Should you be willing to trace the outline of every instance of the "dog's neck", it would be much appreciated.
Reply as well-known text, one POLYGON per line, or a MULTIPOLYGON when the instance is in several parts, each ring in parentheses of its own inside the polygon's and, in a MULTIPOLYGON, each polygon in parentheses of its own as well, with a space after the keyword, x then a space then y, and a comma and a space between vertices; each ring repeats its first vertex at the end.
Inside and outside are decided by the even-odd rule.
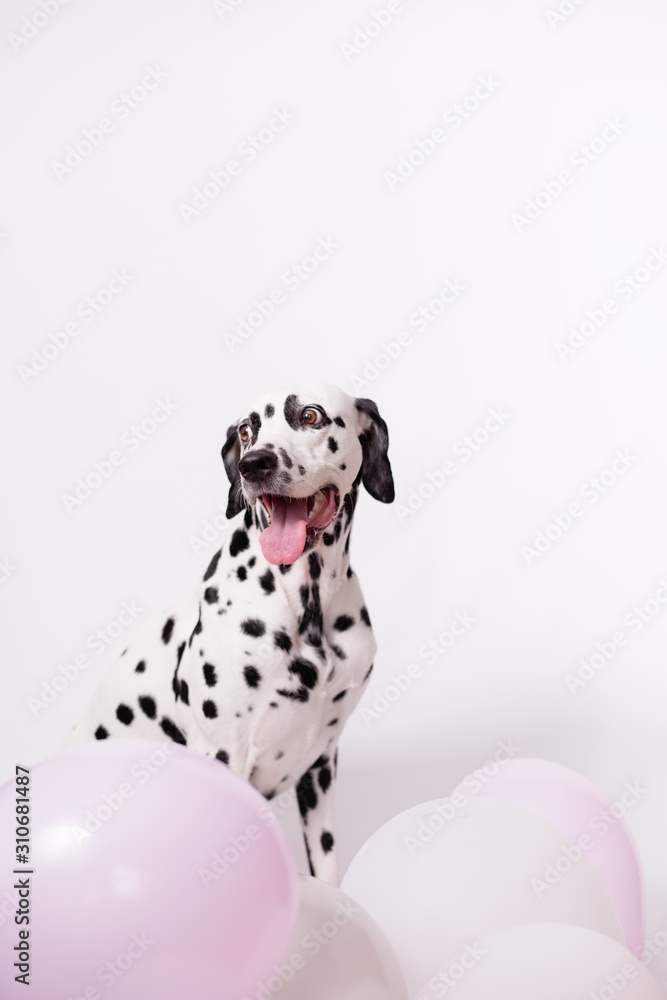
MULTIPOLYGON (((307 546, 301 556, 292 564, 278 566, 269 564, 262 555, 257 556, 263 563, 262 575, 267 569, 272 575, 275 586, 283 591, 299 622, 299 631, 303 634, 320 634, 322 627, 322 616, 343 583, 351 575, 349 549, 353 517, 358 495, 358 480, 347 495, 342 498, 338 511, 332 522, 320 535, 315 546, 307 546)), ((246 515, 246 526, 254 549, 260 553, 259 536, 269 522, 264 511, 257 503, 246 515)))

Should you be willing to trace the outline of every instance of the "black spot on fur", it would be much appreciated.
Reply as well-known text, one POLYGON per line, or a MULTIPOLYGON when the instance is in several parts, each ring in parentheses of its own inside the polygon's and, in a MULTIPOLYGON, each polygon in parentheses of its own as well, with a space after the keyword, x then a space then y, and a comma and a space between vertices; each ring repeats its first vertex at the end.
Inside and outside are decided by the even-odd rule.
POLYGON ((290 672, 297 675, 301 681, 303 686, 309 689, 313 689, 317 683, 318 677, 318 671, 316 666, 308 660, 302 657, 298 657, 291 661, 288 668, 290 672))
POLYGON ((218 680, 215 668, 212 664, 206 662, 203 666, 203 674, 207 686, 212 687, 216 685, 218 680))
POLYGON ((156 701, 150 696, 146 695, 139 697, 138 702, 139 706, 145 715, 150 719, 156 719, 156 701))
POLYGON ((309 692, 307 688, 302 686, 295 691, 289 691, 285 689, 277 689, 276 693, 281 696, 294 700, 302 702, 307 702, 309 699, 309 692))
POLYGON ((333 422, 338 426, 342 428, 345 428, 345 423, 342 417, 338 416, 337 416, 333 418, 333 422))
POLYGON ((269 704, 270 707, 275 708, 279 708, 278 703, 271 701, 269 704))
POLYGON ((371 626, 371 621, 367 609, 364 605, 360 610, 359 614, 362 621, 369 627, 371 626))
POLYGON ((184 704, 189 705, 189 688, 187 682, 184 680, 180 680, 180 699, 184 704))
POLYGON ((256 411, 252 411, 249 415, 248 420, 252 430, 252 445, 256 443, 258 434, 261 427, 261 419, 259 415, 256 411))
POLYGON ((278 568, 281 574, 284 575, 289 572, 292 568, 292 564, 279 564, 278 568))
POLYGON ((274 760, 278 761, 279 760, 284 756, 284 751, 281 750, 275 755, 274 760))
POLYGON ((327 546, 331 546, 334 541, 334 535, 328 532, 324 532, 322 536, 324 544, 327 546))
POLYGON ((341 631, 346 631, 354 625, 354 619, 350 616, 343 614, 338 617, 334 622, 333 626, 336 630, 341 631))
POLYGON ((287 452, 284 448, 281 447, 278 449, 280 454, 287 469, 291 469, 294 463, 291 458, 287 452))
POLYGON ((259 578, 260 585, 266 594, 272 594, 275 590, 275 579, 271 569, 267 569, 259 578))
POLYGON ((334 536, 336 541, 338 541, 340 537, 342 529, 342 524, 340 519, 337 519, 334 526, 334 536))
POLYGON ((317 807, 318 797, 316 792, 312 773, 309 771, 303 775, 298 784, 296 790, 299 809, 301 816, 305 818, 309 810, 313 810, 317 807))
POLYGON ((257 688, 262 678, 258 670, 253 665, 246 665, 243 670, 244 677, 247 684, 250 688, 257 688))
POLYGON ((247 572, 246 567, 242 565, 237 568, 236 572, 238 579, 242 582, 246 580, 247 576, 247 572))
POLYGON ((247 566, 248 564, 248 568, 253 568, 256 562, 256 558, 257 557, 253 556, 249 559, 247 566))
POLYGON ((203 702, 202 706, 202 710, 206 718, 213 719, 217 717, 218 713, 217 706, 211 699, 208 699, 203 702))
POLYGON ((331 645, 332 650, 339 659, 344 660, 348 657, 345 652, 341 647, 336 645, 331 645))
POLYGON ((310 593, 310 587, 306 584, 300 585, 299 591, 301 602, 304 608, 308 608, 310 593))
POLYGON ((302 476, 306 474, 306 470, 303 466, 299 464, 298 466, 298 470, 300 474, 302 476))
POLYGON ((334 718, 334 719, 327 723, 328 726, 332 726, 336 725, 339 721, 339 719, 338 718, 334 718))
POLYGON ((125 725, 130 725, 134 718, 134 711, 127 705, 122 703, 117 707, 116 716, 119 721, 125 725))
POLYGON ((204 594, 204 598, 207 603, 212 604, 217 603, 219 596, 218 587, 206 587, 204 594))
POLYGON ((318 780, 319 784, 323 792, 327 791, 331 784, 332 778, 330 767, 325 766, 319 771, 318 780))
POLYGON ((163 643, 168 644, 172 636, 175 622, 173 618, 169 618, 165 623, 162 630, 161 636, 163 643))
POLYGON ((334 839, 332 834, 328 831, 324 831, 321 836, 320 841, 322 849, 325 854, 330 852, 333 848, 334 844, 334 839))
POLYGON ((290 651, 292 647, 292 641, 287 633, 281 630, 282 631, 275 631, 273 637, 275 646, 280 649, 286 652, 290 651))
POLYGON ((260 637, 264 635, 266 631, 266 627, 263 621, 255 618, 248 618, 241 622, 241 629, 244 634, 255 637, 260 637))
POLYGON ((314 552, 311 552, 308 557, 309 568, 312 579, 317 580, 321 574, 321 565, 318 554, 314 552))
POLYGON ((166 736, 173 740, 173 741, 182 745, 186 745, 186 740, 184 735, 178 727, 174 724, 172 720, 165 716, 160 720, 160 726, 166 736))
POLYGON ((347 689, 344 689, 336 695, 332 700, 334 703, 337 702, 341 701, 345 696, 347 692, 347 689))
POLYGON ((146 668, 146 664, 144 660, 140 660, 137 664, 135 668, 135 672, 139 673, 143 673, 144 672, 146 668))
POLYGON ((177 669, 180 664, 186 644, 184 640, 179 646, 177 650, 177 669))
POLYGON ((368 670, 363 679, 362 683, 366 682, 370 676, 373 669, 374 664, 371 664, 368 670))
POLYGON ((275 408, 272 403, 268 403, 265 408, 264 414, 267 419, 273 417, 275 413, 275 408))
POLYGON ((244 529, 238 528, 234 532, 230 541, 229 548, 230 555, 233 557, 237 556, 240 552, 245 551, 249 546, 249 539, 247 533, 244 529))
POLYGON ((346 574, 347 579, 349 579, 352 577, 353 573, 351 567, 348 567, 346 574))
POLYGON ((253 513, 250 508, 246 508, 244 516, 244 523, 246 528, 251 528, 253 521, 253 513))
POLYGON ((212 558, 206 571, 203 578, 204 582, 210 579, 215 573, 222 553, 222 549, 219 549, 212 558))
POLYGON ((284 416, 286 421, 292 430, 303 430, 304 428, 299 419, 301 408, 299 405, 297 398, 294 394, 289 394, 285 400, 283 410, 284 416))
POLYGON ((341 463, 339 466, 340 470, 345 471, 346 469, 346 465, 345 463, 341 463))
POLYGON ((338 443, 335 438, 330 435, 327 442, 330 452, 335 453, 338 449, 338 443))
POLYGON ((195 635, 197 635, 201 633, 203 629, 201 618, 201 607, 200 605, 199 617, 197 622, 190 636, 188 641, 188 645, 191 646, 195 635))
POLYGON ((109 737, 109 732, 100 724, 95 731, 95 738, 98 740, 105 739, 109 737))
POLYGON ((229 754, 224 750, 218 750, 216 754, 216 759, 228 765, 229 763, 229 754))

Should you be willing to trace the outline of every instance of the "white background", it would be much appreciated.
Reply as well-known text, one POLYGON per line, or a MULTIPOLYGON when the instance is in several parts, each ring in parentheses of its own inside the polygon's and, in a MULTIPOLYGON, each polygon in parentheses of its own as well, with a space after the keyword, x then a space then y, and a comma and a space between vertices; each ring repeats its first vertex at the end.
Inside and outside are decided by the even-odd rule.
MULTIPOLYGON (((219 453, 228 427, 258 391, 320 378, 376 401, 389 426, 398 501, 403 505, 430 472, 455 456, 456 472, 414 515, 361 498, 351 547, 381 648, 365 709, 413 662, 425 668, 410 689, 374 720, 357 711, 342 739, 337 836, 344 867, 374 828, 408 806, 446 793, 509 738, 524 756, 546 757, 577 768, 616 799, 630 780, 647 791, 626 817, 637 841, 646 876, 649 936, 667 925, 665 658, 667 604, 636 633, 623 619, 655 594, 667 572, 665 446, 667 265, 660 265, 626 302, 613 286, 667 242, 666 9, 660 0, 587 0, 552 26, 539 0, 404 0, 388 27, 358 52, 341 48, 383 3, 238 0, 234 11, 202 0, 71 0, 24 44, 10 41, 38 3, 6 0, 0 13, 2 52, 0 256, 3 326, 0 372, 3 487, 0 556, 11 570, 0 585, 2 774, 55 752, 107 667, 152 615, 192 588, 229 527, 195 554, 193 542, 225 505, 227 484, 219 453), (62 498, 152 410, 158 397, 178 408, 86 501, 69 513, 62 498), (327 236, 339 247, 247 340, 231 351, 224 336, 327 236), (104 311, 36 375, 20 369, 77 315, 77 306, 123 268, 134 278, 104 311), (236 156, 242 172, 189 224, 180 210, 215 171, 236 156), (86 650, 91 665, 37 718, 27 700, 86 650), (90 651, 86 639, 133 599, 145 610, 103 656, 90 651), (393 192, 385 174, 439 125, 448 138, 393 192), (588 683, 572 693, 565 679, 621 628, 629 641, 588 683), (105 116, 116 124, 98 147, 59 180, 53 165, 105 116), (448 277, 467 288, 423 333, 408 323, 414 311, 435 297, 448 277), (295 118, 251 163, 239 157, 239 143, 268 124, 277 107, 295 118), (555 348, 612 296, 620 307, 565 361, 555 348), (477 620, 432 666, 419 653, 459 612, 477 620), (523 548, 577 500, 583 515, 529 563, 523 548), (630 468, 594 503, 581 496, 587 482, 609 468, 618 448, 634 457, 630 468), (109 109, 140 81, 150 66, 168 75, 123 121, 109 109), (510 417, 467 462, 453 451, 498 406, 510 417), (494 92, 457 128, 443 123, 443 113, 475 92, 480 76, 494 79, 494 92), (574 180, 518 230, 515 215, 565 168, 574 180), (413 340, 385 370, 358 383, 365 365, 405 329, 413 340), (623 124, 620 133, 584 170, 570 159, 603 132, 609 117, 623 124)), ((300 861, 303 857, 293 809, 286 818, 300 861)), ((667 982, 667 956, 651 966, 667 982)))

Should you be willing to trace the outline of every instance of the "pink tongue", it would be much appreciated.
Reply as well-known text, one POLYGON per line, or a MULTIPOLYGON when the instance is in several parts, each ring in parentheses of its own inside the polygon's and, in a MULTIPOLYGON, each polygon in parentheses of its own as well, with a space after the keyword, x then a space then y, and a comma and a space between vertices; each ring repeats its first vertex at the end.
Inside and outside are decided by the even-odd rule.
POLYGON ((306 540, 307 514, 307 498, 286 501, 278 496, 272 496, 271 525, 264 529, 260 536, 260 544, 264 555, 269 563, 276 565, 293 563, 302 554, 306 540))

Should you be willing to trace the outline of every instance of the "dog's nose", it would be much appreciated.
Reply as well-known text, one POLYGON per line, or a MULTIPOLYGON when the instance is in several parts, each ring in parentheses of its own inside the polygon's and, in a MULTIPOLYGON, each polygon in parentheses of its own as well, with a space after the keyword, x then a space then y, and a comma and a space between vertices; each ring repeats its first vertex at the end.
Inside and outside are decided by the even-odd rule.
POLYGON ((243 478, 249 481, 261 482, 276 468, 278 463, 275 453, 267 449, 259 449, 248 454, 239 461, 238 468, 243 478))

